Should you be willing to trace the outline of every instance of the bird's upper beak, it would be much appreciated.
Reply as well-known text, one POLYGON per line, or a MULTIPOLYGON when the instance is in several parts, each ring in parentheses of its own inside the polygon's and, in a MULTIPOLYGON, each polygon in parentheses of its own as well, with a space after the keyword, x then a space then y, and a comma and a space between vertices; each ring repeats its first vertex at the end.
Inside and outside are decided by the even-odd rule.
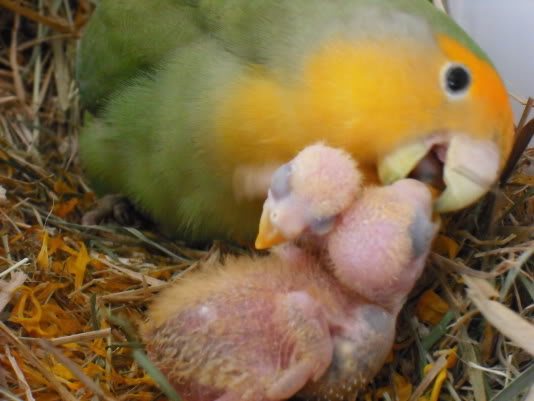
POLYGON ((270 217, 270 211, 269 207, 265 204, 260 221, 259 228, 259 232, 255 242, 256 249, 260 250, 269 248, 287 241, 288 240, 281 231, 276 228, 272 223, 270 217))
POLYGON ((501 162, 498 146, 493 141, 474 139, 464 134, 437 135, 401 146, 389 154, 379 162, 378 169, 379 177, 383 184, 390 184, 402 178, 411 177, 427 183, 441 191, 434 204, 434 211, 440 213, 454 211, 461 209, 473 203, 490 190, 493 183, 497 180, 501 162))

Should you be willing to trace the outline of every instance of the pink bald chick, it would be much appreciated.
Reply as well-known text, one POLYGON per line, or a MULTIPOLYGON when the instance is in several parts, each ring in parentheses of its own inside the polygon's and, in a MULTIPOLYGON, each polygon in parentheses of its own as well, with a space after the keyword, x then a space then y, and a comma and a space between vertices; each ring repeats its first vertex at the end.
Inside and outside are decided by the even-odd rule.
POLYGON ((149 358, 163 371, 185 401, 279 401, 298 395, 310 399, 341 400, 351 396, 374 376, 382 365, 393 343, 397 315, 407 295, 423 268, 436 227, 431 220, 431 197, 424 185, 411 180, 405 180, 389 187, 366 189, 357 200, 359 180, 355 165, 344 152, 321 145, 303 150, 290 164, 281 167, 274 177, 264 211, 269 226, 291 239, 309 237, 304 249, 292 244, 281 245, 267 257, 227 257, 223 265, 212 261, 181 279, 158 296, 148 312, 148 320, 142 331, 149 358), (309 155, 317 155, 331 160, 315 165, 309 155), (297 219, 288 215, 288 210, 298 210, 300 215, 297 219), (325 186, 330 192, 320 190, 321 181, 325 186), (290 228, 283 226, 289 220, 290 228), (301 167, 309 162, 310 168, 301 167))
POLYGON ((362 177, 355 162, 349 154, 340 149, 334 148, 319 143, 305 147, 293 160, 277 169, 273 175, 271 185, 260 222, 259 234, 256 241, 256 248, 263 249, 297 238, 304 233, 324 234, 331 229, 336 217, 346 209, 352 205, 361 188, 362 177))

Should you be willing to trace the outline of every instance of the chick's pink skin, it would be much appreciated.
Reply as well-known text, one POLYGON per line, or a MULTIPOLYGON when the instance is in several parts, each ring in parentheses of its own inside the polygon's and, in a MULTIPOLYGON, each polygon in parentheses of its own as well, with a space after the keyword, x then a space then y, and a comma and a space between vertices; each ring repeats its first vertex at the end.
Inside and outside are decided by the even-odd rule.
POLYGON ((332 299, 333 278, 325 274, 313 259, 303 254, 289 267, 276 255, 258 259, 227 257, 225 266, 209 265, 181 280, 160 295, 152 306, 143 333, 149 356, 168 378, 183 398, 188 401, 235 400, 282 400, 291 397, 309 381, 321 377, 331 362, 333 345, 323 302, 335 305, 340 302, 332 299))
POLYGON ((344 291, 348 307, 342 317, 337 316, 335 321, 342 321, 332 338, 334 345, 333 358, 328 370, 318 382, 309 382, 300 393, 312 398, 338 399, 331 394, 349 395, 356 389, 373 377, 385 361, 394 339, 396 318, 413 286, 423 271, 432 241, 438 229, 438 225, 432 221, 432 200, 430 192, 425 185, 415 180, 404 179, 388 187, 366 188, 355 203, 339 216, 333 229, 321 238, 312 238, 305 246, 321 247, 320 264, 334 277, 339 287, 338 291, 344 291))
POLYGON ((388 187, 367 189, 356 203, 339 218, 335 228, 325 239, 327 243, 327 256, 335 274, 339 281, 344 283, 357 293, 393 312, 398 311, 404 303, 406 296, 423 270, 432 242, 439 227, 437 223, 432 223, 432 196, 426 186, 418 181, 410 179, 404 179, 388 187))
MULTIPOLYGON (((270 225, 286 240, 292 240, 297 238, 307 230, 321 234, 325 233, 330 229, 335 217, 341 213, 353 203, 361 188, 362 176, 358 169, 356 163, 347 152, 340 149, 330 147, 320 143, 309 146, 302 150, 293 160, 277 169, 273 175, 267 199, 264 203, 263 218, 268 217, 270 225)), ((260 238, 262 235, 262 227, 260 223, 260 238)))
POLYGON ((180 280, 157 297, 149 312, 143 335, 149 357, 163 371, 185 401, 272 401, 283 400, 297 394, 312 399, 335 400, 350 396, 371 379, 381 367, 393 343, 396 317, 407 294, 422 270, 433 232, 430 213, 430 198, 422 184, 406 180, 390 187, 367 189, 358 201, 338 218, 335 227, 322 238, 322 252, 313 252, 288 244, 277 249, 269 256, 260 258, 228 257, 223 265, 212 263, 180 280), (372 249, 348 250, 344 248, 358 246, 354 238, 372 249))
POLYGON ((307 386, 312 396, 320 393, 323 380, 327 379, 328 392, 332 388, 340 397, 356 389, 370 379, 381 366, 392 344, 394 331, 395 316, 379 306, 368 304, 356 294, 352 294, 343 286, 309 254, 295 249, 292 265, 277 255, 254 259, 228 257, 224 266, 205 266, 203 271, 195 272, 162 293, 151 307, 148 321, 143 330, 143 336, 149 357, 168 378, 182 397, 186 401, 236 400, 272 401, 290 398, 307 386))

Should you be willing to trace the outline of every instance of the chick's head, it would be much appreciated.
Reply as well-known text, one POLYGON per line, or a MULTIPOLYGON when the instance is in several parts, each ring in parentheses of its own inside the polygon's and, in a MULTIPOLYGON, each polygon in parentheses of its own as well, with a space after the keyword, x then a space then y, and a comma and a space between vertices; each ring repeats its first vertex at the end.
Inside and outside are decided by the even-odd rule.
POLYGON ((264 249, 280 243, 294 239, 308 231, 315 234, 322 235, 330 231, 337 217, 353 203, 361 187, 362 177, 355 162, 347 152, 318 143, 307 147, 300 152, 294 159, 278 168, 272 178, 267 200, 264 204, 256 245, 256 249, 264 249))

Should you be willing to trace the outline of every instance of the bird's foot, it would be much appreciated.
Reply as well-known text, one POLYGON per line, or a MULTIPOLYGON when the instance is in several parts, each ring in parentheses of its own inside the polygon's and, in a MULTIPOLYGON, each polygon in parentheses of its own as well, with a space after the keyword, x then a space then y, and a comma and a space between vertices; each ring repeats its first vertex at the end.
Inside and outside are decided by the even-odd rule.
POLYGON ((141 226, 145 220, 143 216, 139 213, 125 196, 119 194, 105 195, 97 201, 95 207, 83 215, 82 220, 82 225, 98 225, 107 220, 112 219, 121 225, 128 226, 141 226))

